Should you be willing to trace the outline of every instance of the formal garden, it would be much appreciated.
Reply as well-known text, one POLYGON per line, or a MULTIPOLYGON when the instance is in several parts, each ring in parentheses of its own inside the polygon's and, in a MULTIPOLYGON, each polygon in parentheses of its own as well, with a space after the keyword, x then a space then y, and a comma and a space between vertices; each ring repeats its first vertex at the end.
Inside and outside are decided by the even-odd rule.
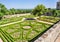
POLYGON ((55 23, 60 20, 60 15, 59 12, 60 10, 56 10, 56 9, 47 9, 47 8, 46 9, 44 5, 37 5, 35 8, 31 10, 30 9, 27 9, 27 10, 25 9, 24 10, 21 10, 21 9, 14 9, 13 7, 12 9, 9 10, 8 9, 6 9, 6 7, 4 5, 0 4, 1 5, 1 12, 0 12, 0 16, 1 18, 0 18, 0 37, 3 40, 3 42, 27 42, 33 39, 33 38, 35 38, 36 36, 42 33, 42 35, 45 30, 46 30, 55 23), (20 16, 21 17, 3 18, 4 15, 14 15, 14 14, 21 14, 22 13, 23 14, 23 13, 30 13, 31 15, 20 16), (47 16, 47 12, 51 12, 52 14, 51 16, 47 16), (13 22, 17 22, 17 23, 12 24, 13 22), (35 18, 35 17, 38 17, 38 18, 35 18), (26 18, 23 20, 23 18, 26 18), (21 21, 21 22, 18 22, 18 21, 21 21), (9 25, 6 25, 6 24, 9 24, 9 25), (30 17, 31 19, 29 19, 30 17), (21 21, 22 19, 23 21, 21 21), (10 25, 9 23, 11 23, 10 25), (46 15, 43 15, 46 14, 46 15), (33 19, 31 20, 31 19, 33 19), (43 21, 41 22, 41 21, 43 21), (49 24, 49 23, 51 23, 49 24), (27 18, 28 18, 28 19, 27 18), (5 25, 5 26, 4 26, 5 25))
MULTIPOLYGON (((12 41, 12 42, 22 42, 23 41, 23 42, 26 42, 34 38, 35 37, 39 34, 46 30, 46 29, 48 29, 48 27, 49 27, 54 24, 46 24, 47 23, 39 22, 37 20, 40 20, 41 19, 42 21, 46 21, 47 18, 47 22, 51 23, 52 22, 53 23, 57 22, 60 19, 56 17, 54 18, 54 17, 49 18, 49 16, 42 16, 40 18, 37 18, 37 20, 24 20, 24 21, 15 24, 12 24, 7 26, 0 27, 0 35, 2 38, 4 42, 11 42, 12 41), (51 20, 49 21, 49 20, 51 20), (43 20, 42 19, 43 19, 43 20)), ((30 17, 26 16, 27 18, 30 18, 30 17)), ((13 18, 10 20, 13 21, 13 18)), ((17 21, 16 19, 15 21, 17 21)), ((19 21, 19 18, 18 18, 19 21)), ((24 16, 25 17, 25 16, 24 16)), ((23 17, 22 17, 23 18, 23 17)), ((33 17, 32 17, 33 18, 33 17)), ((8 20, 8 19, 7 19, 8 20)), ((7 23, 7 22, 6 22, 7 23)), ((3 24, 4 24, 4 23, 3 24)))

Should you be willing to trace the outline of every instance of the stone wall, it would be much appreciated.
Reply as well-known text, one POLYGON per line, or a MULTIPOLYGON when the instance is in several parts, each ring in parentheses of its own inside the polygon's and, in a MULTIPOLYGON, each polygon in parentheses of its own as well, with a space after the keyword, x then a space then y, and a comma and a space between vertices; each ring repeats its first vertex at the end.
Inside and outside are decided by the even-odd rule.
POLYGON ((52 27, 50 27, 52 28, 47 31, 40 37, 33 42, 54 42, 59 34, 60 32, 60 21, 52 27))

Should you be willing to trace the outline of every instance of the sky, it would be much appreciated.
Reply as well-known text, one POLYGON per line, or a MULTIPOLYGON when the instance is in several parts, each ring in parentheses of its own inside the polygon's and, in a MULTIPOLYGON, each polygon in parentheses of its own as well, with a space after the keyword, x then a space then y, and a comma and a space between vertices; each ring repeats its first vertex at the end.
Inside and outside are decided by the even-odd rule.
POLYGON ((48 8, 56 8, 56 4, 57 0, 0 0, 0 3, 4 4, 8 9, 12 8, 19 9, 32 9, 38 5, 38 4, 42 4, 46 6, 48 8))

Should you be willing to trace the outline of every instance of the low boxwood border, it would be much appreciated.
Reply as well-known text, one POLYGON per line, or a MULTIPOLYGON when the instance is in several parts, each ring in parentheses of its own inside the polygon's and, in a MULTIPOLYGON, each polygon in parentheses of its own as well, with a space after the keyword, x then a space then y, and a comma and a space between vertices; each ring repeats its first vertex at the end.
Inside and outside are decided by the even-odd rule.
MULTIPOLYGON (((0 33, 1 31, 2 37, 3 35, 5 39, 9 42, 14 42, 14 41, 10 35, 6 32, 4 31, 0 28, 0 33)), ((4 38, 3 40, 5 41, 4 38)))

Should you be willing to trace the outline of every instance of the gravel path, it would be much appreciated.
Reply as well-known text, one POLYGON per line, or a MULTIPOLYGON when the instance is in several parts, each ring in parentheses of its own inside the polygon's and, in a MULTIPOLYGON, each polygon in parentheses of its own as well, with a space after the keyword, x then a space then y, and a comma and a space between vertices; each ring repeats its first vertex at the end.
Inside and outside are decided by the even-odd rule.
POLYGON ((31 15, 31 13, 23 13, 25 14, 20 14, 8 15, 3 16, 4 19, 4 17, 7 18, 18 17, 27 15, 31 15))
POLYGON ((46 23, 47 24, 51 24, 52 26, 53 23, 43 21, 39 20, 36 19, 40 17, 35 17, 35 19, 39 22, 46 23))
MULTIPOLYGON (((0 25, 0 27, 9 26, 7 25, 15 24, 21 22, 22 22, 26 19, 24 18, 20 21, 14 22, 2 25, 0 25)), ((48 24, 52 24, 51 25, 54 23, 51 23, 43 21, 38 20, 36 21, 48 24)), ((37 18, 36 16, 35 19, 37 18)))
POLYGON ((53 23, 43 21, 39 20, 36 21, 48 24, 51 24, 52 26, 53 23))
POLYGON ((21 22, 22 22, 26 19, 24 18, 20 21, 14 22, 2 25, 0 25, 0 27, 2 27, 14 24, 21 22))

